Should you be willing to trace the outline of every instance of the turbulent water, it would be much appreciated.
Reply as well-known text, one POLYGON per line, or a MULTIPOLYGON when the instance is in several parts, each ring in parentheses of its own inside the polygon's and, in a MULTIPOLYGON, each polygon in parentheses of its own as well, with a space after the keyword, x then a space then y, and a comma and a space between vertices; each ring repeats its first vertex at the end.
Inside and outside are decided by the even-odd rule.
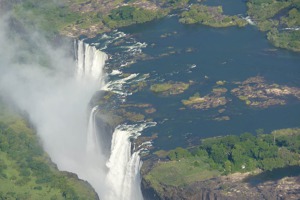
MULTIPOLYGON (((86 161, 87 173, 79 174, 80 177, 85 179, 91 183, 97 192, 101 199, 108 200, 120 200, 125 199, 138 200, 143 199, 140 187, 140 179, 139 172, 141 164, 139 152, 132 153, 130 138, 135 137, 143 130, 150 125, 146 123, 142 123, 138 125, 129 125, 123 124, 115 128, 112 137, 110 154, 108 156, 104 154, 104 147, 101 146, 101 141, 105 140, 104 135, 105 134, 102 129, 98 130, 96 123, 96 117, 98 110, 102 108, 97 106, 91 109, 87 130, 86 161), (98 176, 97 180, 94 179, 98 176)), ((104 66, 107 55, 94 47, 81 41, 76 41, 76 47, 77 65, 76 76, 79 81, 86 80, 92 84, 97 83, 100 88, 112 91, 113 92, 121 93, 122 88, 122 84, 137 76, 133 75, 117 81, 112 81, 105 85, 105 79, 104 66)))

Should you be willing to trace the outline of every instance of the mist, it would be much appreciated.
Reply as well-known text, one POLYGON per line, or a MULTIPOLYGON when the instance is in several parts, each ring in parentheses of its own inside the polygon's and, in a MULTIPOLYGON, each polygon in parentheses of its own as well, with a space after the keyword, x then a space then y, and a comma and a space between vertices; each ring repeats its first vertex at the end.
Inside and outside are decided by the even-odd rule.
MULTIPOLYGON (((9 18, 1 18, 0 23, 0 42, 3 46, 0 50, 0 90, 1 98, 14 105, 28 114, 30 122, 34 124, 38 135, 45 150, 57 165, 59 170, 69 171, 77 174, 79 178, 86 180, 92 185, 102 200, 125 200, 129 199, 136 200, 143 199, 140 185, 141 181, 139 172, 141 165, 139 151, 132 152, 130 137, 137 137, 145 128, 155 125, 149 122, 143 122, 133 125, 121 124, 116 127, 111 137, 107 137, 109 133, 105 132, 105 127, 101 128, 97 123, 97 114, 100 108, 96 107, 91 108, 89 104, 94 92, 110 88, 105 83, 106 74, 103 69, 108 56, 94 47, 81 40, 75 41, 59 42, 59 46, 49 42, 37 31, 28 32, 20 27, 16 29, 8 25, 9 18), (108 142, 112 145, 102 145, 108 142)), ((134 74, 126 78, 107 83, 112 86, 116 84, 120 86, 127 81, 137 76, 134 74)))
POLYGON ((0 95, 7 101, 22 110, 28 113, 31 122, 35 125, 38 135, 45 150, 50 156, 53 162, 56 163, 59 169, 77 173, 79 177, 90 182, 99 194, 103 188, 100 181, 104 178, 105 169, 99 169, 99 163, 105 163, 101 153, 94 162, 99 162, 93 165, 86 159, 87 127, 90 109, 88 106, 91 98, 95 91, 100 89, 99 81, 96 79, 79 79, 76 75, 76 63, 70 50, 73 44, 67 43, 58 47, 54 47, 48 42, 37 32, 23 34, 19 34, 8 25, 9 18, 5 17, 0 20, 0 95))

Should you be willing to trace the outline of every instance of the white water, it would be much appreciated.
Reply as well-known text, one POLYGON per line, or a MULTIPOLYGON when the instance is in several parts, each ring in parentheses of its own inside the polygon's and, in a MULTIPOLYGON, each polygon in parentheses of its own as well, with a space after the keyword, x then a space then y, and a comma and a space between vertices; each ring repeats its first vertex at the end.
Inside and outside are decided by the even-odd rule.
POLYGON ((256 23, 249 17, 251 16, 248 16, 244 18, 250 25, 256 25, 256 23))
MULTIPOLYGON (((104 156, 101 145, 99 141, 104 140, 101 131, 97 130, 96 121, 96 117, 98 109, 102 109, 97 106, 91 110, 89 119, 87 133, 86 158, 84 166, 86 166, 86 173, 78 174, 78 176, 90 182, 97 192, 101 200, 139 200, 143 199, 140 187, 140 183, 141 181, 139 173, 141 163, 139 155, 139 152, 131 153, 131 146, 130 137, 137 136, 145 128, 149 126, 145 123, 136 126, 130 125, 121 125, 116 128, 113 134, 111 144, 111 151, 109 158, 104 156)), ((117 92, 121 92, 122 86, 125 82, 137 76, 137 74, 134 74, 128 77, 112 83, 112 81, 104 87, 103 70, 104 64, 107 57, 106 53, 101 52, 95 48, 83 43, 82 41, 78 41, 77 56, 77 78, 81 80, 91 79, 94 80, 100 80, 100 88, 117 92)))
POLYGON ((132 74, 126 77, 115 81, 111 81, 106 84, 103 88, 103 90, 110 91, 112 91, 121 95, 126 96, 129 94, 125 91, 124 90, 123 85, 128 82, 128 81, 133 79, 137 77, 139 75, 137 74, 132 74))
POLYGON ((300 29, 300 27, 291 27, 287 28, 283 28, 283 30, 288 30, 295 31, 299 31, 300 29))
POLYGON ((139 155, 139 151, 135 152, 131 155, 131 146, 130 137, 137 137, 141 131, 150 126, 156 125, 153 123, 143 123, 136 125, 125 125, 127 124, 120 125, 116 128, 113 134, 111 150, 111 154, 107 164, 109 171, 106 177, 105 183, 109 192, 106 193, 104 199, 116 200, 136 200, 143 199, 140 187, 140 171, 141 163, 139 155))
POLYGON ((119 70, 112 70, 111 74, 109 75, 119 75, 123 73, 119 70))
POLYGON ((98 80, 100 81, 99 85, 102 86, 104 85, 104 80, 105 76, 103 72, 105 70, 103 70, 105 62, 108 58, 107 54, 98 50, 93 46, 91 46, 85 43, 81 40, 79 40, 77 46, 77 78, 80 80, 84 78, 84 79, 94 81, 94 80, 98 80))
POLYGON ((95 118, 98 110, 98 106, 95 106, 91 111, 88 124, 87 135, 87 142, 86 149, 87 157, 94 159, 95 159, 100 155, 102 154, 100 147, 99 139, 97 129, 95 122, 96 121, 95 118))

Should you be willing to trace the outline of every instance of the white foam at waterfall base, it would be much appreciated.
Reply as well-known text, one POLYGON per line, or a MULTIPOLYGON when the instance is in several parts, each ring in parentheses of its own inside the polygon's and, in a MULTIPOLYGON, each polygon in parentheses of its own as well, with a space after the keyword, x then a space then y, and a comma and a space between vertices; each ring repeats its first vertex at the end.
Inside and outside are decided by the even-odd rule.
POLYGON ((112 200, 126 200, 130 199, 135 200, 139 200, 143 199, 140 186, 141 179, 140 178, 140 171, 141 163, 140 159, 139 152, 134 152, 131 156, 131 146, 130 137, 136 137, 146 128, 150 126, 154 126, 156 123, 148 123, 144 122, 144 123, 133 125, 125 125, 127 124, 120 125, 116 128, 113 134, 111 150, 111 154, 107 164, 109 170, 105 180, 106 188, 107 191, 103 199, 112 200))

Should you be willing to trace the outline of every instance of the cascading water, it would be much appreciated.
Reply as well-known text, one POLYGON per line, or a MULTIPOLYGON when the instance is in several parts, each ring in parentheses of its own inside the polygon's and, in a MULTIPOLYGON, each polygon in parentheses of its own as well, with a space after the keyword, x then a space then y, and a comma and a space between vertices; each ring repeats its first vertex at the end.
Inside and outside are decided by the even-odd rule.
MULTIPOLYGON (((139 152, 131 153, 131 145, 130 138, 138 135, 141 131, 149 126, 149 123, 144 123, 135 126, 131 125, 121 125, 115 128, 112 136, 111 147, 111 151, 108 157, 104 156, 101 145, 99 141, 104 140, 102 133, 97 130, 96 119, 97 110, 102 109, 97 106, 91 109, 91 111, 88 124, 86 154, 86 162, 85 166, 88 168, 92 167, 92 173, 88 173, 84 176, 80 176, 92 184, 102 200, 139 200, 143 199, 140 187, 140 169, 141 163, 139 155, 139 152), (95 179, 95 175, 99 178, 98 183, 95 179)), ((76 54, 77 58, 77 71, 76 75, 78 80, 87 80, 90 82, 100 81, 99 87, 105 89, 104 80, 105 76, 103 72, 104 63, 107 58, 106 54, 87 44, 82 41, 77 41, 77 50, 76 54)))
POLYGON ((107 188, 109 192, 106 194, 105 199, 117 199, 121 200, 134 199, 142 199, 142 197, 139 181, 140 183, 139 176, 140 161, 137 151, 131 156, 131 143, 128 139, 137 131, 141 131, 142 129, 138 127, 134 129, 134 128, 128 125, 121 125, 116 128, 113 134, 112 142, 111 153, 107 166, 109 169, 106 179, 107 188))
MULTIPOLYGON (((11 32, 1 31, 0 38, 0 43, 8 47, 0 50, 0 86, 1 96, 30 115, 30 119, 35 126, 45 150, 50 156, 52 161, 57 164, 58 170, 74 172, 80 178, 86 180, 94 187, 101 200, 112 200, 124 199, 137 200, 141 199, 139 171, 140 163, 138 152, 131 154, 131 146, 130 137, 134 137, 146 127, 146 123, 142 123, 138 126, 122 125, 115 129, 111 146, 102 144, 108 140, 97 120, 97 114, 100 108, 96 107, 91 110, 87 129, 86 123, 87 115, 86 108, 97 89, 107 88, 113 92, 115 88, 122 90, 119 86, 126 83, 130 78, 134 79, 135 75, 116 83, 111 82, 109 87, 103 87, 106 76, 104 72, 104 65, 108 56, 94 47, 81 41, 75 41, 75 53, 77 64, 75 76, 70 75, 74 70, 74 60, 64 48, 55 48, 47 42, 35 35, 28 45, 12 41, 12 37, 7 37, 11 32), (32 46, 32 51, 28 51, 28 46, 32 46)), ((124 49, 132 54, 137 53, 138 46, 124 49)), ((115 55, 113 59, 119 61, 126 57, 115 55)), ((3 25, 0 19, 0 27, 4 30, 10 30, 3 25)), ((117 37, 124 37, 123 33, 117 37)))
POLYGON ((98 106, 95 106, 91 111, 88 124, 87 135, 87 142, 86 149, 87 157, 91 159, 97 159, 98 156, 102 154, 102 152, 100 148, 99 140, 98 136, 97 129, 95 122, 95 118, 97 113, 98 106))
POLYGON ((85 43, 81 40, 77 40, 79 41, 76 41, 77 45, 77 50, 75 54, 77 57, 77 70, 76 75, 79 80, 83 78, 87 80, 93 81, 97 80, 100 81, 99 85, 101 88, 104 84, 104 80, 105 76, 103 72, 105 62, 108 58, 107 54, 96 49, 96 47, 90 45, 85 43))

